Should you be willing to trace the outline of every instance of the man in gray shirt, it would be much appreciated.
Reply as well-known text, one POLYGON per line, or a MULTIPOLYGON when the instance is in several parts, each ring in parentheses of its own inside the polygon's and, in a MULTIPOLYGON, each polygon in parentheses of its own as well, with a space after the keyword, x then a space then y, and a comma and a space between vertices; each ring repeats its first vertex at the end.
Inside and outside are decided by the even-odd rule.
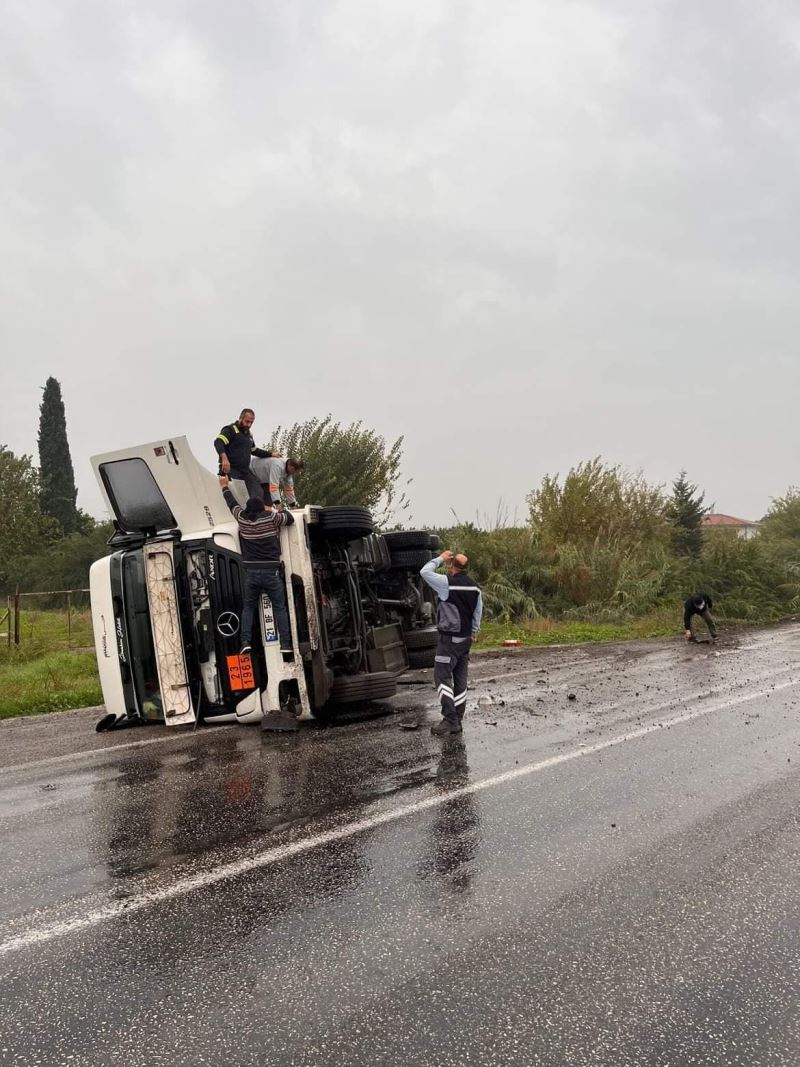
POLYGON ((282 487, 289 507, 294 508, 298 506, 295 494, 293 475, 304 469, 304 464, 302 460, 295 458, 286 459, 281 457, 252 458, 250 465, 250 470, 256 477, 263 488, 266 501, 275 504, 281 504, 281 489, 282 487))

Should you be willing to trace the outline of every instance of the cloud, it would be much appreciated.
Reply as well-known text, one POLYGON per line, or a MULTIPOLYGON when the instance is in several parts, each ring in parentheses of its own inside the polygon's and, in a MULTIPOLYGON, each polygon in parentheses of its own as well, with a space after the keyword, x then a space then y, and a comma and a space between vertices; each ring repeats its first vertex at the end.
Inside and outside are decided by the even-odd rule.
POLYGON ((791 404, 797 385, 796 241, 798 20, 791 5, 665 0, 638 10, 620 2, 429 2, 249 3, 71 4, 11 3, 0 48, 0 106, 3 110, 0 233, 4 417, 2 440, 18 451, 33 451, 39 387, 50 373, 62 380, 82 504, 100 507, 87 465, 88 454, 185 431, 203 456, 216 430, 246 402, 259 409, 258 429, 332 411, 339 419, 361 418, 391 438, 404 434, 416 517, 430 523, 493 508, 500 494, 514 507, 544 474, 599 453, 666 480, 684 465, 725 510, 755 516, 794 478, 791 404), (460 420, 455 434, 445 414, 451 403, 460 420))

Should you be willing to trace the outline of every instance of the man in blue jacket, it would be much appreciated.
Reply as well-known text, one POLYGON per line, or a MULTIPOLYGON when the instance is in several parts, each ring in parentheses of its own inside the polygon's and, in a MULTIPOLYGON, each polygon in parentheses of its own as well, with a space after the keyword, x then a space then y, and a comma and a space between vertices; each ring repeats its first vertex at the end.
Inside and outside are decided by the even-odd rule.
POLYGON ((244 481, 249 497, 264 499, 264 492, 258 479, 250 469, 251 457, 268 458, 272 457, 272 452, 256 447, 250 431, 256 416, 252 409, 244 408, 235 422, 222 427, 214 442, 214 446, 219 458, 219 474, 232 479, 244 481))
POLYGON ((420 571, 421 578, 437 593, 439 600, 437 612, 438 639, 434 667, 434 679, 441 704, 442 720, 431 727, 431 733, 441 736, 461 733, 467 694, 467 678, 471 646, 478 634, 483 610, 482 594, 479 588, 467 573, 468 557, 448 550, 426 564, 420 571), (447 566, 448 575, 437 574, 436 569, 443 563, 447 566))

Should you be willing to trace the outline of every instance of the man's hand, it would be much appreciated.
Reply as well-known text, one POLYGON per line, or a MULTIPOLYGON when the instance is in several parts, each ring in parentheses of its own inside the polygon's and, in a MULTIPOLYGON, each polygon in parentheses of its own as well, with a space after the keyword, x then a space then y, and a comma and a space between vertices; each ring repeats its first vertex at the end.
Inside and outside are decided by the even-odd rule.
POLYGON ((272 506, 275 511, 279 512, 283 511, 283 507, 282 503, 278 502, 272 502, 272 506))
POLYGON ((230 461, 226 453, 222 452, 220 456, 220 465, 223 473, 227 475, 230 471, 230 461))
POLYGON ((478 640, 480 636, 480 631, 476 631, 471 636, 472 643, 478 640))
POLYGON ((445 550, 440 553, 440 557, 443 562, 448 563, 454 558, 454 553, 450 550, 445 550))
POLYGON ((691 639, 692 635, 692 633, 691 629, 687 629, 684 634, 685 638, 687 641, 691 639))
POLYGON ((229 483, 229 477, 225 474, 221 474, 218 479, 220 486, 224 488, 228 487, 229 483))

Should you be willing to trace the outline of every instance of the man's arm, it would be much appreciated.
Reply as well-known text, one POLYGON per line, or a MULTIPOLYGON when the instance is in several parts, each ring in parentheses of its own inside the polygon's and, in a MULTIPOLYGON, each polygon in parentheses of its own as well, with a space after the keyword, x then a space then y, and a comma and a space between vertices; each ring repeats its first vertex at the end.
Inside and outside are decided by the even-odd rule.
POLYGON ((251 451, 252 451, 252 455, 258 458, 263 458, 265 459, 274 457, 271 451, 256 447, 257 446, 253 445, 251 451))
POLYGON ((693 613, 691 609, 691 601, 687 601, 684 606, 684 630, 686 631, 690 630, 691 624, 691 616, 693 613))
POLYGON ((222 486, 222 491, 225 501, 233 515, 234 519, 238 519, 242 509, 235 497, 228 487, 228 480, 224 475, 219 479, 222 486))
POLYGON ((290 512, 273 510, 272 514, 276 526, 292 525, 295 521, 294 517, 290 512))
POLYGON ((446 576, 435 573, 438 566, 444 561, 445 557, 442 555, 430 561, 423 566, 419 573, 425 583, 429 585, 437 594, 441 600, 446 600, 449 595, 449 584, 446 576))
POLYGON ((293 480, 293 475, 287 473, 284 478, 284 490, 288 503, 290 507, 297 507, 297 503, 293 480))
POLYGON ((230 463, 227 450, 232 432, 232 426, 228 425, 223 427, 213 442, 220 461, 220 470, 226 475, 230 470, 230 463))
POLYGON ((705 597, 707 608, 710 612, 713 608, 713 602, 710 596, 706 595, 705 597))
POLYGON ((474 639, 479 630, 483 612, 483 602, 482 593, 479 592, 477 602, 473 613, 472 622, 472 635, 474 639))

